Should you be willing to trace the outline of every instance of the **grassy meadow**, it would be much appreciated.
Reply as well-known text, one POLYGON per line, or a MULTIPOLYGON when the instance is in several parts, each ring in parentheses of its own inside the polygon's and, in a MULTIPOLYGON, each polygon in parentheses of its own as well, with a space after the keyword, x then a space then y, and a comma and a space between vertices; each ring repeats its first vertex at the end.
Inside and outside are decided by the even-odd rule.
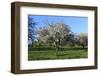
POLYGON ((56 51, 56 49, 54 48, 29 48, 28 51, 29 49, 28 54, 28 60, 47 60, 60 59, 76 59, 83 58, 87 58, 88 54, 87 48, 75 47, 70 48, 72 47, 66 47, 68 48, 62 48, 56 51))

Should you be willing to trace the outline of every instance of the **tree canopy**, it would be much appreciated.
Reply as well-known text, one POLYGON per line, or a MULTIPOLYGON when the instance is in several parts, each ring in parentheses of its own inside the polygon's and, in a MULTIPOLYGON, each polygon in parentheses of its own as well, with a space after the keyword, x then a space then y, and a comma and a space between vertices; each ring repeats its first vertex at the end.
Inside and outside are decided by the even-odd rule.
POLYGON ((34 38, 35 40, 35 33, 36 35, 35 31, 36 33, 35 28, 36 23, 37 24, 32 17, 28 16, 28 40, 31 41, 33 47, 34 38))
POLYGON ((61 47, 63 47, 65 45, 73 45, 71 46, 77 45, 82 46, 84 48, 86 45, 87 47, 88 37, 86 33, 81 33, 77 35, 73 32, 69 26, 70 25, 68 25, 63 22, 56 23, 52 22, 47 24, 46 27, 39 28, 38 30, 35 30, 35 25, 37 24, 34 20, 33 18, 29 17, 28 26, 28 40, 31 40, 32 42, 32 44, 35 40, 36 38, 36 42, 40 45, 40 44, 44 44, 52 46, 56 48, 57 48, 57 50, 61 47))

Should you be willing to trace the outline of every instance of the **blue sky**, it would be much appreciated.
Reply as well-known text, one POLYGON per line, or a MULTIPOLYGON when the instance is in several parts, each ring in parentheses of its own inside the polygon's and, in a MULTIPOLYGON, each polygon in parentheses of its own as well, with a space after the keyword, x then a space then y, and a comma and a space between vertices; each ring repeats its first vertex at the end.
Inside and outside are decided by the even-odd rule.
POLYGON ((49 23, 53 22, 58 23, 62 21, 66 24, 69 25, 72 31, 72 32, 77 33, 87 33, 88 31, 88 17, 84 17, 74 16, 52 16, 48 15, 50 16, 44 15, 30 15, 28 16, 33 18, 36 23, 37 21, 37 26, 36 24, 37 28, 38 28, 46 26, 47 20, 49 23))

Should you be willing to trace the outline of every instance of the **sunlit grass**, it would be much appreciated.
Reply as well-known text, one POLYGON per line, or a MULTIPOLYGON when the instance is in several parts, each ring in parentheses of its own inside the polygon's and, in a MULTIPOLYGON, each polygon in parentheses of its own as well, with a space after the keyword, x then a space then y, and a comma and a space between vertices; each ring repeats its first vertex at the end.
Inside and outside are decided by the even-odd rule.
POLYGON ((60 59, 73 59, 86 58, 88 57, 88 53, 87 48, 67 48, 59 49, 57 52, 55 48, 29 48, 28 55, 28 60, 47 60, 60 59))

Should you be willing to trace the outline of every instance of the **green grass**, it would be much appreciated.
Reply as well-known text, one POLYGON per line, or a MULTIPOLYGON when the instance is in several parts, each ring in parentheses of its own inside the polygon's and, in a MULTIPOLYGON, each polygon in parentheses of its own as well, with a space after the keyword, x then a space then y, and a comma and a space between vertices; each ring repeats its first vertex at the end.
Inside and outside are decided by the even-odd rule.
POLYGON ((28 60, 47 60, 60 59, 76 59, 83 58, 87 58, 88 56, 87 48, 83 48, 85 49, 81 48, 65 48, 61 49, 58 51, 57 52, 55 48, 39 48, 41 49, 37 48, 29 48, 28 51, 29 49, 28 54, 28 60))

